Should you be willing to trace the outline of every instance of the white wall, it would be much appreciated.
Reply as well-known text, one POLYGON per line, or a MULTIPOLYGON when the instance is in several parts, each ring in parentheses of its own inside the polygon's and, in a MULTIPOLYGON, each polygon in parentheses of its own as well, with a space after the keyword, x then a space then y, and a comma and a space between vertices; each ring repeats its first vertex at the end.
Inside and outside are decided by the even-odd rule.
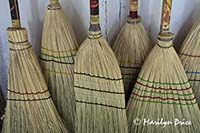
MULTIPOLYGON (((17 0, 19 1, 22 25, 28 28, 29 33, 29 37, 34 49, 39 56, 43 20, 46 8, 50 0, 17 0)), ((126 21, 126 17, 128 14, 129 0, 100 0, 100 9, 101 25, 103 34, 110 43, 112 43, 120 29, 126 21)), ((171 30, 176 34, 175 41, 175 47, 178 48, 183 41, 188 31, 191 27, 194 22, 200 15, 200 0, 173 0, 173 7, 171 25, 171 30)), ((63 9, 70 19, 77 37, 79 44, 86 38, 89 24, 89 0, 60 0, 62 5, 63 9)), ((11 25, 10 20, 9 7, 8 0, 0 0, 0 86, 2 86, 5 95, 6 90, 6 86, 8 57, 8 49, 6 32, 6 28, 11 25)), ((163 0, 140 0, 140 7, 139 14, 143 17, 143 22, 146 28, 150 33, 153 40, 156 41, 156 36, 159 30, 160 23, 161 1, 163 0)))

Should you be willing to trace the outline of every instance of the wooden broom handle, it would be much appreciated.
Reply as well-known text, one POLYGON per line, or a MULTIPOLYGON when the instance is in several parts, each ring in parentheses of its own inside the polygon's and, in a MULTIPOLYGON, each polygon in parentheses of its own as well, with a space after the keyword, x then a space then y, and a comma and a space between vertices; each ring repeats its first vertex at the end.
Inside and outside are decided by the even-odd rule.
POLYGON ((129 17, 133 19, 138 18, 138 0, 130 0, 130 12, 129 17))
POLYGON ((90 23, 93 24, 99 24, 99 0, 90 0, 90 23))
POLYGON ((171 14, 172 4, 172 0, 163 0, 162 15, 161 21, 160 32, 163 33, 169 32, 170 28, 170 24, 171 14))
POLYGON ((10 10, 11 18, 12 22, 12 26, 16 28, 17 28, 21 27, 20 18, 19 9, 18 5, 18 1, 16 0, 9 0, 10 10))

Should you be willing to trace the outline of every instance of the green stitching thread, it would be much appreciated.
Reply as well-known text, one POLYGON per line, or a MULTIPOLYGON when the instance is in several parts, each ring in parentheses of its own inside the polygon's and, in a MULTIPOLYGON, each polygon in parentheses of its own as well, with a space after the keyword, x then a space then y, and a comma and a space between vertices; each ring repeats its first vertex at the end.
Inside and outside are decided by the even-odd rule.
POLYGON ((169 104, 182 105, 193 105, 198 103, 196 102, 192 103, 188 104, 190 103, 182 104, 184 103, 180 103, 170 102, 172 103, 166 102, 168 103, 164 102, 157 101, 147 100, 142 100, 132 97, 130 97, 134 100, 135 100, 143 102, 157 103, 165 104, 169 104))
POLYGON ((146 80, 142 78, 138 77, 138 79, 142 80, 142 81, 155 84, 164 85, 174 85, 175 86, 188 84, 189 82, 189 81, 181 83, 165 83, 157 82, 146 80))
POLYGON ((173 92, 169 93, 158 92, 154 91, 142 90, 138 88, 133 88, 141 92, 147 92, 157 94, 168 95, 169 94, 177 96, 189 96, 193 95, 193 93, 185 94, 174 94, 173 92))
POLYGON ((41 53, 41 55, 42 55, 55 58, 66 58, 75 57, 76 55, 63 56, 59 56, 49 55, 45 53, 41 53))

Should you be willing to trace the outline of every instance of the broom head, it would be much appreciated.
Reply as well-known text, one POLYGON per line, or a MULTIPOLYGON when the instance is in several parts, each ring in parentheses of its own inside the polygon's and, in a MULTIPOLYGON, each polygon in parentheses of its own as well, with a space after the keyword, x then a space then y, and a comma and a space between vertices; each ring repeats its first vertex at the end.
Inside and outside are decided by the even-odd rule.
POLYGON ((42 43, 41 50, 41 56, 40 56, 42 68, 51 94, 54 102, 57 108, 60 115, 65 122, 65 124, 73 133, 75 128, 75 97, 73 87, 73 76, 74 58, 76 54, 78 45, 73 31, 68 19, 65 15, 59 3, 49 4, 46 14, 44 23, 42 43))
POLYGON ((123 87, 123 83, 121 75, 119 66, 114 54, 106 40, 102 37, 101 37, 100 33, 90 32, 91 35, 85 40, 79 49, 75 61, 75 65, 74 86, 76 98, 77 123, 77 132, 93 132, 97 133, 106 132, 112 133, 113 132, 117 133, 124 132, 128 132, 127 125, 127 121, 125 107, 125 96, 123 87))
POLYGON ((158 37, 158 45, 155 46, 150 53, 145 62, 138 77, 129 102, 127 111, 129 128, 130 132, 146 132, 150 133, 161 132, 199 132, 200 130, 199 128, 195 128, 200 124, 199 116, 200 118, 200 112, 198 108, 197 103, 190 85, 182 65, 176 52, 172 46, 173 35, 169 33, 165 34, 160 34, 158 37), (177 119, 182 122, 187 125, 176 124, 177 119), (190 121, 188 123, 184 121, 190 121))
POLYGON ((27 32, 25 28, 9 28, 7 29, 10 51, 10 57, 8 79, 7 102, 5 115, 2 132, 9 133, 23 133, 25 132, 30 133, 35 132, 39 133, 44 132, 68 132, 63 123, 60 117, 57 112, 50 95, 46 84, 40 69, 39 64, 28 40, 27 32))
POLYGON ((128 101, 136 80, 140 70, 146 57, 150 51, 152 47, 151 41, 149 36, 142 23, 141 22, 141 17, 140 17, 133 19, 129 17, 128 16, 127 22, 120 32, 113 46, 113 50, 119 63, 123 79, 126 97, 126 102, 128 101))
POLYGON ((194 93, 197 99, 199 106, 200 108, 200 51, 200 20, 198 20, 194 25, 190 31, 183 44, 179 52, 179 55, 184 67, 186 71, 186 73, 193 88, 194 93))

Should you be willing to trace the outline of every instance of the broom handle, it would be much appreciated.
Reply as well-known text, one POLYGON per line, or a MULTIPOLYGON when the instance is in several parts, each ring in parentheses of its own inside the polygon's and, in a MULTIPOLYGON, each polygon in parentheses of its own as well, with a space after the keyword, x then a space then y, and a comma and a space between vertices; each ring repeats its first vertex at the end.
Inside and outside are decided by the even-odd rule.
POLYGON ((129 17, 133 19, 138 18, 138 0, 130 0, 130 12, 129 17))
POLYGON ((60 1, 58 0, 50 0, 50 3, 52 4, 56 4, 60 1))
POLYGON ((171 14, 172 4, 172 0, 163 0, 162 15, 161 22, 160 31, 161 33, 165 33, 169 32, 170 28, 170 24, 171 14))
POLYGON ((100 24, 99 19, 99 0, 90 0, 90 29, 88 30, 93 31, 100 31, 100 25, 99 22, 100 24))
POLYGON ((18 1, 16 0, 9 0, 10 10, 11 18, 12 22, 12 26, 16 28, 17 28, 21 27, 20 18, 19 9, 18 5, 18 1))

